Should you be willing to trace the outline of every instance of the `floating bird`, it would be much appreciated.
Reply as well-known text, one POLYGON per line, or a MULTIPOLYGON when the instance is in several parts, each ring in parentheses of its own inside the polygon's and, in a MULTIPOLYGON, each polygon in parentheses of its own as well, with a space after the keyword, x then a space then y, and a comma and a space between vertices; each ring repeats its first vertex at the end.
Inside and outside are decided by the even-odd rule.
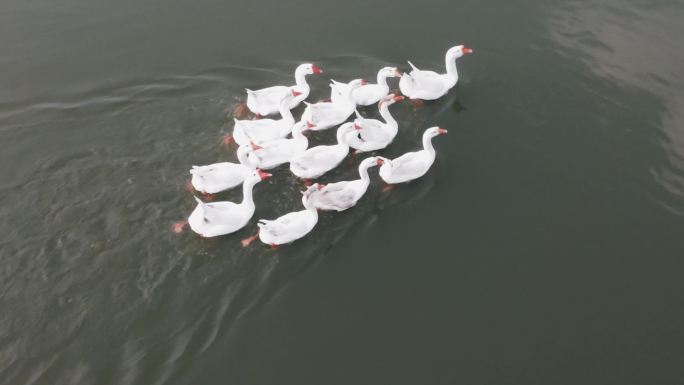
POLYGON ((277 247, 284 244, 290 243, 305 236, 314 228, 318 221, 318 213, 316 208, 310 198, 312 194, 319 190, 320 185, 314 184, 303 192, 302 203, 305 209, 300 211, 288 213, 274 220, 270 220, 260 219, 258 225, 259 229, 258 234, 242 241, 243 247, 248 245, 257 237, 264 243, 273 247, 277 247))
POLYGON ((364 79, 356 79, 349 83, 349 87, 344 89, 340 99, 335 102, 321 102, 313 104, 305 103, 307 106, 302 115, 301 120, 307 123, 312 130, 322 130, 342 123, 354 112, 355 104, 352 98, 351 92, 355 89, 367 83, 364 79))
MULTIPOLYGON (((192 166, 192 187, 200 193, 211 194, 243 184, 243 198, 241 203, 227 202, 207 203, 196 197, 197 205, 187 220, 173 224, 172 230, 179 234, 187 224, 195 232, 204 237, 212 237, 232 233, 244 227, 254 215, 255 205, 252 193, 255 185, 272 175, 264 171, 289 162, 289 168, 294 175, 307 181, 321 176, 338 166, 349 153, 350 147, 357 153, 382 150, 392 143, 398 133, 398 125, 388 108, 405 97, 389 92, 388 77, 400 77, 399 86, 402 93, 415 102, 436 99, 445 94, 458 83, 457 59, 474 51, 461 45, 449 49, 445 54, 446 74, 420 70, 409 61, 412 71, 402 74, 394 67, 384 67, 377 72, 377 84, 368 84, 364 79, 355 79, 348 83, 331 82, 331 102, 308 103, 298 123, 290 111, 309 95, 310 89, 305 76, 322 72, 315 64, 301 64, 294 73, 297 84, 291 87, 277 86, 254 91, 247 89, 248 97, 244 107, 259 115, 267 115, 279 111, 281 119, 235 120, 235 127, 230 138, 240 145, 237 151, 238 163, 224 162, 203 166, 192 166), (315 146, 307 149, 310 140, 303 133, 310 130, 323 130, 337 125, 336 144, 315 146), (381 120, 364 118, 356 109, 356 105, 367 106, 377 102, 381 120), (352 122, 345 122, 355 111, 356 119, 352 122)), ((374 155, 362 160, 358 167, 359 179, 335 182, 324 185, 316 183, 303 192, 302 202, 304 210, 288 213, 274 220, 259 219, 257 234, 243 241, 243 247, 258 238, 263 242, 274 247, 295 241, 309 234, 318 221, 318 210, 344 211, 354 207, 367 192, 370 182, 369 168, 379 165, 379 176, 389 187, 419 178, 426 174, 433 164, 436 156, 431 138, 448 132, 441 127, 430 127, 422 134, 422 150, 407 153, 394 159, 374 155)))
POLYGON ((458 72, 456 66, 456 59, 473 52, 473 50, 462 45, 458 45, 449 49, 445 55, 446 74, 439 74, 433 71, 420 70, 414 65, 410 61, 408 62, 412 69, 411 73, 404 73, 400 79, 399 86, 402 94, 412 99, 432 100, 437 99, 446 94, 451 88, 455 86, 459 78, 458 72))
POLYGON ((380 167, 379 174, 382 179, 389 185, 407 182, 418 178, 424 175, 435 161, 435 151, 432 142, 432 138, 439 135, 447 133, 447 130, 439 127, 431 127, 425 131, 422 137, 423 150, 413 152, 409 152, 399 157, 392 160, 381 157, 384 161, 383 165, 380 167))
POLYGON ((244 227, 254 214, 255 206, 252 193, 255 184, 270 177, 271 175, 257 168, 243 183, 243 199, 241 203, 237 203, 226 201, 220 202, 206 203, 195 197, 197 204, 196 208, 191 214, 188 220, 191 229, 198 234, 204 237, 213 237, 232 233, 244 227))
POLYGON ((398 131, 398 124, 389 111, 389 107, 396 102, 404 99, 404 96, 397 96, 391 94, 383 98, 379 103, 379 112, 385 122, 374 119, 368 119, 364 118, 357 113, 357 118, 354 122, 358 130, 347 135, 346 139, 350 147, 356 150, 356 153, 375 151, 387 147, 394 139, 398 131))
POLYGON ((360 179, 351 181, 342 181, 323 185, 312 195, 312 199, 316 208, 323 210, 328 210, 343 211, 353 207, 366 192, 370 182, 370 178, 368 172, 369 167, 380 166, 385 162, 377 157, 370 157, 363 160, 358 167, 360 179))
POLYGON ((306 150, 308 146, 308 138, 302 133, 308 129, 305 123, 299 122, 292 127, 292 139, 278 139, 262 143, 261 145, 252 144, 252 150, 248 155, 249 162, 262 169, 271 169, 288 162, 296 155, 306 150))
MULTIPOLYGON (((295 120, 288 106, 292 99, 299 95, 299 92, 293 90, 281 100, 280 105, 281 119, 237 120, 236 118, 233 131, 232 139, 240 145, 248 145, 253 142, 258 144, 267 141, 286 137, 290 132, 295 120)), ((230 141, 230 138, 223 142, 230 141)))
POLYGON ((248 154, 251 150, 249 146, 240 146, 237 151, 237 156, 239 163, 223 162, 202 166, 193 166, 190 172, 192 175, 191 183, 193 188, 199 192, 207 194, 212 194, 232 188, 242 183, 250 175, 251 175, 256 167, 248 158, 248 154))
POLYGON ((322 70, 314 64, 306 63, 298 66, 295 71, 295 77, 296 85, 292 86, 275 86, 257 90, 246 89, 248 95, 246 105, 253 113, 263 116, 273 114, 279 111, 280 103, 282 99, 292 91, 298 92, 297 97, 291 100, 287 106, 288 110, 294 108, 309 96, 310 87, 306 80, 306 75, 322 73, 322 70))
POLYGON ((349 146, 345 140, 345 135, 350 132, 355 130, 354 123, 350 122, 340 126, 337 131, 337 144, 333 145, 322 145, 310 148, 303 152, 296 154, 290 161, 290 169, 292 173, 301 178, 306 179, 316 178, 324 174, 338 165, 349 153, 349 146))
MULTIPOLYGON (((387 82, 387 77, 401 77, 400 71, 395 67, 385 67, 380 69, 377 75, 377 84, 368 84, 360 86, 352 91, 352 98, 356 105, 367 106, 377 103, 389 94, 389 86, 387 82)), ((344 94, 343 91, 351 85, 333 81, 331 93, 331 101, 335 102, 344 94)))

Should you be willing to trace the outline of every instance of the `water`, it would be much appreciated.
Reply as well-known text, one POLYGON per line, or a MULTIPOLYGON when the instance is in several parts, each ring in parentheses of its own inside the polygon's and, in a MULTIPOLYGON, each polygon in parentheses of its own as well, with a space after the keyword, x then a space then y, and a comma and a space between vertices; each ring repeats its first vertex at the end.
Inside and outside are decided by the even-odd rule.
MULTIPOLYGON (((683 299, 684 237, 684 47, 681 41, 684 4, 680 1, 442 1, 408 2, 232 1, 6 1, 0 7, 0 300, 0 384, 580 384, 680 383, 684 375, 683 299), (202 240, 191 233, 172 235, 169 225, 187 216, 195 204, 184 188, 190 165, 235 158, 218 143, 232 125, 228 114, 244 89, 291 82, 293 68, 302 61, 316 62, 326 74, 311 78, 313 101, 327 94, 327 79, 373 78, 378 68, 411 60, 420 67, 441 69, 445 49, 459 42, 473 47, 476 53, 459 61, 460 83, 448 96, 415 112, 404 102, 392 108, 400 123, 400 136, 384 154, 393 156, 416 148, 423 128, 439 124, 451 132, 434 140, 439 154, 433 170, 420 181, 383 194, 375 176, 367 196, 349 213, 324 214, 311 236, 274 252, 258 244, 241 250, 239 240, 253 232, 254 224, 233 236, 202 240)), ((284 170, 255 188, 256 218, 272 218, 297 208, 300 185, 284 170)), ((359 159, 345 163, 322 181, 350 179, 359 159)), ((312 140, 329 143, 333 132, 322 132, 312 140)), ((237 191, 219 195, 219 199, 240 199, 237 191)))

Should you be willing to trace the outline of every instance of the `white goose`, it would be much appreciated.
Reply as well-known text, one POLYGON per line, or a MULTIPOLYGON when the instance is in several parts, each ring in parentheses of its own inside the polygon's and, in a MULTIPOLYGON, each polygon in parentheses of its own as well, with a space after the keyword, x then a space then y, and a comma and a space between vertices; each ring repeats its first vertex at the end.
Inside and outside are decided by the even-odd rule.
POLYGON ((360 179, 351 181, 344 181, 327 184, 320 187, 318 192, 311 196, 316 208, 323 210, 330 210, 343 211, 354 206, 357 202, 366 192, 370 182, 370 178, 368 174, 368 169, 373 166, 379 166, 383 164, 383 160, 377 157, 370 157, 363 160, 359 166, 359 171, 360 179))
POLYGON ((295 107, 309 96, 310 89, 305 76, 311 74, 319 74, 323 71, 314 64, 307 63, 299 65, 295 71, 296 86, 275 86, 253 91, 254 90, 246 89, 248 95, 246 104, 253 113, 264 116, 278 112, 281 100, 293 90, 299 92, 298 96, 290 101, 287 108, 291 109, 295 107))
POLYGON ((355 129, 353 121, 342 125, 338 128, 336 136, 337 138, 337 144, 333 145, 322 145, 310 148, 303 152, 296 154, 290 161, 290 170, 297 176, 304 179, 310 179, 319 177, 337 166, 349 153, 349 146, 345 140, 345 135, 355 129))
POLYGON ((366 119, 357 114, 357 118, 355 123, 358 130, 347 135, 346 139, 351 148, 355 149, 357 153, 373 151, 385 148, 391 143, 397 134, 398 130, 398 124, 389 111, 389 106, 405 98, 402 96, 397 96, 391 94, 379 101, 379 110, 381 115, 385 122, 374 119, 366 119))
POLYGON ((368 83, 362 79, 356 79, 349 83, 349 87, 344 90, 340 99, 335 102, 321 102, 313 104, 305 103, 307 106, 302 115, 301 120, 307 123, 308 127, 314 130, 322 130, 342 123, 354 112, 355 104, 352 98, 351 92, 355 89, 368 83))
POLYGON ((457 82, 459 77, 455 61, 463 55, 473 53, 472 49, 460 45, 450 48, 446 53, 445 60, 447 74, 437 74, 437 72, 420 70, 409 61, 409 63, 413 70, 409 73, 404 73, 399 82, 399 88, 404 95, 412 99, 417 99, 432 100, 437 99, 446 94, 457 82))
POLYGON ((407 153, 393 160, 383 158, 384 164, 380 167, 379 174, 382 179, 388 184, 394 184, 407 182, 418 178, 422 176, 429 170, 435 159, 435 151, 431 141, 435 136, 447 133, 447 130, 439 127, 431 127, 425 131, 422 137, 423 146, 423 150, 407 153))
POLYGON ((188 223, 193 231, 204 237, 212 237, 232 233, 240 229, 245 226, 254 214, 255 207, 253 199, 252 192, 254 185, 272 175, 261 170, 257 169, 243 183, 243 199, 241 203, 228 202, 228 201, 209 203, 205 203, 195 197, 198 204, 188 219, 188 223))
POLYGON ((271 169, 285 163, 289 162, 293 156, 306 150, 308 146, 308 139, 303 133, 307 128, 305 122, 298 122, 292 127, 292 139, 278 139, 271 141, 265 142, 260 145, 252 144, 252 150, 248 155, 249 162, 259 168, 264 169, 271 169))
MULTIPOLYGON (((271 140, 282 138, 288 135, 295 122, 295 120, 289 108, 289 103, 297 96, 301 94, 297 91, 293 90, 281 100, 279 109, 281 114, 281 119, 275 120, 275 119, 241 120, 235 119, 234 130, 231 138, 240 145, 248 145, 252 142, 257 144, 271 140)), ((231 137, 229 137, 224 141, 229 142, 231 137)))
POLYGON ((243 182, 245 178, 252 174, 255 168, 254 164, 249 159, 248 154, 251 150, 249 146, 240 146, 237 151, 237 156, 239 163, 223 162, 202 166, 193 166, 190 172, 192 175, 191 184, 196 191, 207 194, 212 194, 235 187, 243 182))
MULTIPOLYGON (((389 93, 389 86, 387 82, 387 77, 401 77, 401 74, 396 67, 384 67, 378 71, 377 78, 377 84, 366 84, 352 91, 352 98, 357 105, 368 106, 377 103, 389 93)), ((349 87, 349 84, 333 81, 331 96, 331 101, 336 102, 340 98, 343 93, 342 91, 349 87)))
MULTIPOLYGON (((309 196, 319 189, 320 185, 314 184, 307 189, 303 194, 302 203, 305 209, 301 211, 288 213, 274 220, 270 220, 260 219, 258 224, 259 230, 258 237, 264 243, 275 247, 295 241, 305 236, 314 228, 318 221, 318 212, 309 196)), ((243 246, 249 243, 243 240, 243 246)))

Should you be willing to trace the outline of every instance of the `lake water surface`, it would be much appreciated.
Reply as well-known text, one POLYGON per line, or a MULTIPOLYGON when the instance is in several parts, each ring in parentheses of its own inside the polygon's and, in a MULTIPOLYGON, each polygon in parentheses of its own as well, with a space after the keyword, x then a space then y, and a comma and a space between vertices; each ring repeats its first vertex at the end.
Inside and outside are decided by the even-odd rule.
MULTIPOLYGON (((584 384, 681 384, 684 374, 684 14, 683 1, 598 0, 548 1, 370 1, 4 0, 0 10, 0 384, 295 384, 584 384), (383 193, 374 170, 370 190, 356 208, 344 213, 325 213, 309 237, 274 251, 257 242, 242 250, 239 240, 254 232, 254 221, 299 209, 300 183, 284 168, 255 188, 256 211, 253 223, 232 236, 203 240, 191 232, 171 234, 170 224, 186 218, 194 207, 192 195, 184 189, 190 166, 235 159, 233 152, 219 146, 221 137, 232 130, 231 108, 244 97, 244 89, 291 83, 293 69, 301 62, 316 62, 326 73, 309 77, 314 101, 326 96, 328 79, 374 78, 378 68, 390 65, 407 70, 407 59, 424 68, 442 69, 445 49, 462 42, 476 51, 458 62, 461 81, 447 96, 416 111, 406 101, 391 107, 400 124, 399 136, 383 154, 392 157, 417 148, 423 129, 438 124, 450 132, 434 140, 438 155, 434 168, 421 180, 383 193)), ((357 157, 322 178, 323 182, 350 179, 356 174, 357 157)), ((316 143, 332 142, 333 130, 314 134, 316 143)), ((219 194, 217 199, 240 200, 240 190, 219 194)))

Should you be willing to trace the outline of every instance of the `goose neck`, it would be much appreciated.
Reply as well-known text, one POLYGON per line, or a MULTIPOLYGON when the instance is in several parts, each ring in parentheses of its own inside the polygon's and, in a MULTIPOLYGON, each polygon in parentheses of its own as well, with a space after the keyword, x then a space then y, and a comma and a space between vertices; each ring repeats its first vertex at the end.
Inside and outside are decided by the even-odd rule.
POLYGON ((388 91, 389 87, 387 81, 388 76, 389 78, 389 74, 384 70, 380 70, 377 75, 377 84, 379 85, 388 91))
POLYGON ((426 133, 427 134, 424 134, 422 139, 424 150, 426 151, 433 156, 435 155, 435 151, 432 142, 432 136, 431 136, 426 133))
POLYGON ((397 123, 396 121, 391 114, 389 110, 389 103, 381 103, 380 106, 380 113, 381 117, 385 120, 385 123, 389 126, 395 128, 397 127, 397 123))
POLYGON ((346 146, 348 149, 348 144, 345 138, 345 136, 348 132, 352 132, 350 130, 346 129, 344 129, 344 125, 337 130, 336 137, 338 145, 346 146))
POLYGON ((296 140, 307 140, 307 138, 303 133, 303 128, 299 123, 292 128, 291 135, 292 133, 292 138, 296 140))
POLYGON ((302 197, 302 203, 305 209, 311 214, 315 221, 319 220, 318 219, 318 210, 315 205, 313 201, 312 196, 307 194, 302 197))
POLYGON ((370 168, 375 160, 373 160, 373 162, 363 162, 359 165, 359 169, 358 169, 360 177, 360 178, 364 183, 368 184, 370 181, 368 170, 370 168))
POLYGON ((445 58, 445 63, 447 74, 452 82, 455 84, 457 82, 459 77, 456 65, 456 59, 453 55, 447 54, 445 58))
POLYGON ((300 144, 304 149, 308 146, 308 138, 304 135, 302 131, 299 127, 295 127, 292 131, 292 141, 297 148, 300 144))
POLYGON ((253 189, 255 185, 260 180, 253 178, 249 178, 243 182, 243 200, 241 204, 243 207, 254 208, 253 193, 253 189))
POLYGON ((294 123, 294 118, 290 109, 290 103, 292 99, 292 97, 285 97, 281 102, 279 106, 279 111, 281 115, 282 119, 286 120, 286 121, 294 123))
POLYGON ((308 90, 309 86, 306 80, 306 75, 303 71, 297 70, 295 73, 295 78, 296 84, 298 88, 303 88, 308 90))

